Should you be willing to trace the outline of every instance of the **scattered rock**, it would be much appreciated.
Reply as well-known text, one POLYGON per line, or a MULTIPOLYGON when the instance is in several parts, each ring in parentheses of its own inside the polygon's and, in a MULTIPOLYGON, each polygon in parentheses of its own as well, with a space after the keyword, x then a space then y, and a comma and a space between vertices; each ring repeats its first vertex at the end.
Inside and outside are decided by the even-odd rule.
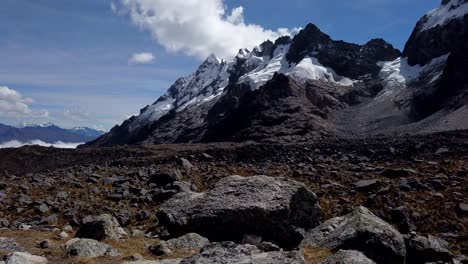
POLYGON ((358 251, 352 250, 340 250, 335 254, 326 259, 325 261, 321 262, 321 264, 375 264, 375 262, 367 258, 365 255, 358 251))
POLYGON ((87 238, 94 239, 100 241, 105 240, 103 239, 117 240, 123 237, 127 236, 127 234, 120 225, 116 219, 112 216, 108 214, 104 214, 99 216, 86 218, 82 221, 84 222, 77 232, 75 236, 77 238, 87 238))
POLYGON ((278 246, 270 242, 263 242, 257 245, 256 245, 260 250, 264 252, 281 251, 282 249, 278 246))
POLYGON ((8 220, 4 218, 0 218, 0 228, 8 228, 10 224, 8 220))
POLYGON ((183 260, 181 259, 165 259, 161 260, 159 260, 153 261, 147 260, 129 261, 123 263, 125 264, 178 264, 183 260))
POLYGON ((62 230, 66 232, 72 232, 73 231, 73 227, 70 225, 66 225, 62 227, 62 230))
POLYGON ((314 247, 334 249, 352 249, 362 252, 368 257, 378 263, 388 264, 399 263, 403 263, 406 252, 404 238, 396 229, 373 214, 367 209, 363 207, 358 207, 351 213, 345 216, 331 219, 319 226, 309 232, 302 243, 303 246, 308 245, 314 247))
POLYGON ((422 264, 430 262, 436 262, 440 261, 444 262, 448 262, 452 260, 453 256, 450 252, 448 242, 439 238, 431 236, 427 237, 419 236, 410 236, 406 238, 407 258, 407 263, 422 264))
POLYGON ((416 229, 415 225, 411 219, 410 214, 407 209, 403 206, 401 206, 391 210, 390 214, 391 214, 392 223, 398 227, 398 230, 402 233, 406 234, 412 231, 415 231, 416 229))
POLYGON ((63 231, 61 233, 60 231, 59 237, 63 239, 69 238, 69 236, 67 232, 63 231))
POLYGON ((262 241, 262 237, 254 235, 245 234, 241 242, 241 244, 246 244, 257 245, 261 243, 262 241))
POLYGON ((56 197, 61 200, 67 200, 69 196, 67 192, 63 191, 59 191, 58 193, 57 191, 56 197))
POLYGON ((74 238, 66 243, 67 255, 74 257, 87 257, 92 258, 104 256, 119 256, 118 250, 109 245, 92 239, 88 239, 74 238))
POLYGON ((436 150, 435 155, 439 155, 444 154, 449 152, 449 149, 444 147, 442 148, 437 149, 437 152, 436 150))
POLYGON ((45 213, 49 211, 49 206, 48 208, 47 204, 43 203, 38 207, 38 209, 41 213, 45 213))
POLYGON ((191 233, 181 237, 173 239, 168 240, 167 242, 167 246, 172 250, 179 249, 177 250, 194 251, 199 251, 205 246, 209 244, 211 242, 206 238, 201 236, 195 233, 191 233))
POLYGON ((460 203, 457 208, 458 213, 462 215, 468 215, 468 204, 462 203, 460 203))
POLYGON ((42 249, 46 249, 50 247, 50 243, 49 240, 44 240, 38 244, 38 247, 42 249))
POLYGON ((144 259, 144 257, 140 254, 136 253, 126 258, 125 259, 129 261, 143 261, 144 259))
POLYGON ((179 171, 171 171, 169 172, 160 172, 150 175, 149 179, 149 183, 153 183, 160 187, 162 187, 168 184, 171 184, 176 181, 180 181, 182 180, 182 176, 179 171))
POLYGON ((171 249, 169 248, 168 244, 164 241, 159 241, 157 242, 149 248, 150 252, 154 255, 159 256, 171 255, 173 253, 171 249))
POLYGON ((194 168, 194 167, 190 161, 184 158, 181 158, 182 165, 185 169, 190 170, 194 168))
POLYGON ((381 182, 377 179, 372 179, 370 180, 362 180, 354 184, 354 189, 357 191, 361 192, 365 192, 376 191, 379 187, 381 182))
POLYGON ((0 251, 25 251, 25 248, 23 247, 19 244, 13 239, 4 237, 0 237, 0 251))
POLYGON ((34 255, 24 252, 15 252, 8 254, 4 259, 6 264, 45 264, 49 263, 47 259, 41 256, 34 255))
POLYGON ((191 257, 181 261, 180 264, 217 264, 221 263, 226 264, 236 264, 240 263, 259 264, 282 264, 286 263, 291 264, 304 264, 305 262, 304 258, 299 251, 285 252, 276 251, 274 252, 263 252, 253 245, 237 245, 232 242, 224 242, 218 243, 211 244, 203 248, 202 252, 191 257))
POLYGON ((263 237, 267 241, 274 241, 284 248, 295 248, 304 237, 298 228, 310 229, 318 225, 321 220, 321 211, 317 196, 300 183, 282 178, 275 178, 264 176, 243 177, 239 176, 232 176, 220 180, 213 189, 205 193, 180 193, 162 205, 158 214, 158 218, 163 226, 167 228, 171 236, 179 236, 187 233, 194 232, 204 236, 213 241, 232 241, 240 243, 244 234, 251 234, 263 237))
POLYGON ((388 168, 381 172, 382 177, 383 176, 393 179, 399 178, 406 177, 413 175, 417 173, 416 171, 412 169, 402 168, 388 168))

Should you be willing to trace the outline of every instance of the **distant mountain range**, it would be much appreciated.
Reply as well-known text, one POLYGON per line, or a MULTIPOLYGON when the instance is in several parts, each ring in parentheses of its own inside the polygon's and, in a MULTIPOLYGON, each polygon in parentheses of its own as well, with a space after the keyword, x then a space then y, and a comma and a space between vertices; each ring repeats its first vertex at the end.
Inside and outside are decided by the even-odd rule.
POLYGON ((26 142, 35 140, 39 140, 48 143, 62 142, 75 143, 81 143, 93 140, 104 134, 104 132, 85 127, 79 127, 68 129, 61 128, 51 123, 38 125, 25 123, 23 123, 16 127, 0 124, 0 143, 11 141, 16 140, 14 141, 26 142))
POLYGON ((424 133, 462 129, 468 129, 468 0, 443 0, 441 6, 424 15, 417 24, 403 51, 399 51, 382 39, 374 39, 362 45, 335 40, 320 30, 317 26, 310 24, 292 38, 282 37, 273 42, 269 40, 250 50, 242 48, 232 61, 219 60, 215 55, 209 56, 193 74, 179 79, 153 104, 142 109, 139 115, 125 121, 86 146, 95 147, 128 144, 146 144, 255 141, 260 142, 308 142, 329 137, 359 137, 379 134, 424 133))

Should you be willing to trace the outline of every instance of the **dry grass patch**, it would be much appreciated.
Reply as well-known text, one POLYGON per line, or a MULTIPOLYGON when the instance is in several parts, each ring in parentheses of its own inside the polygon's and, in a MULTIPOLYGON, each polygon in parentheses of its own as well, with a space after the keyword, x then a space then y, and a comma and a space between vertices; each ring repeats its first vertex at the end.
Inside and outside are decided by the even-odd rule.
POLYGON ((317 264, 323 261, 330 256, 334 254, 333 253, 330 249, 324 248, 319 248, 308 246, 307 245, 304 249, 304 257, 306 261, 307 264, 317 264))

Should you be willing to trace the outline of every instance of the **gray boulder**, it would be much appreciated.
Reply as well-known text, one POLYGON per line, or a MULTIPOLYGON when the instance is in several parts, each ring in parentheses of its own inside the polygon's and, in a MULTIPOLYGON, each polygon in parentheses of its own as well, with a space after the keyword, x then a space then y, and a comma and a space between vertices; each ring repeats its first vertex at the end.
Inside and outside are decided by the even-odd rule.
POLYGON ((13 239, 2 237, 0 237, 0 251, 25 251, 25 248, 19 244, 13 239))
POLYGON ((153 245, 149 247, 149 251, 154 255, 158 256, 171 255, 173 254, 172 250, 171 250, 165 241, 158 241, 153 245))
POLYGON ((116 218, 108 214, 103 214, 96 217, 86 217, 83 221, 83 223, 77 232, 75 236, 77 238, 85 238, 94 239, 100 241, 107 239, 110 240, 117 240, 128 235, 120 225, 116 218))
POLYGON ((352 250, 340 250, 340 251, 326 259, 326 260, 320 263, 321 264, 374 264, 376 263, 365 256, 365 255, 358 251, 352 250))
POLYGON ((263 252, 253 245, 238 245, 232 242, 224 242, 220 243, 214 243, 207 246, 203 249, 201 253, 195 255, 189 258, 182 260, 179 264, 236 264, 240 263, 253 264, 282 264, 286 263, 291 264, 305 264, 305 260, 301 253, 297 251, 287 252, 282 251, 270 252, 263 252))
POLYGON ((173 239, 168 240, 167 243, 168 247, 172 250, 198 251, 199 251, 204 247, 210 243, 210 241, 206 238, 199 235, 195 233, 191 233, 181 237, 173 239))
POLYGON ((309 232, 302 243, 303 246, 323 247, 335 250, 340 249, 352 249, 362 252, 368 257, 378 263, 386 264, 403 263, 406 253, 405 242, 403 237, 396 229, 373 214, 367 209, 363 207, 358 207, 351 213, 345 216, 331 219, 309 232))
POLYGON ((406 240, 407 256, 407 263, 422 264, 429 262, 435 262, 439 261, 446 262, 451 262, 454 256, 450 253, 448 242, 439 238, 431 236, 426 237, 420 236, 408 236, 406 240))
POLYGON ((178 264, 183 260, 181 259, 166 259, 162 260, 153 260, 155 261, 149 260, 145 260, 131 261, 127 261, 123 263, 126 264, 178 264))
POLYGON ((85 257, 92 258, 104 256, 119 256, 118 250, 107 244, 91 239, 84 239, 76 238, 71 240, 66 243, 67 255, 74 257, 85 257))
POLYGON ((175 171, 158 172, 152 173, 149 177, 149 183, 151 183, 155 184, 160 187, 162 187, 168 184, 171 184, 177 181, 181 181, 182 180, 182 176, 178 170, 173 170, 175 171))
POLYGON ((239 244, 245 234, 256 235, 262 237, 264 241, 274 241, 281 247, 290 249, 296 247, 304 237, 301 229, 310 229, 320 224, 321 218, 321 211, 318 197, 301 183, 282 178, 274 178, 266 176, 255 176, 249 177, 231 176, 221 180, 209 191, 205 193, 180 193, 161 205, 158 215, 160 222, 169 232, 170 236, 175 237, 194 232, 206 237, 211 241, 233 241, 239 244))
POLYGON ((373 179, 369 180, 363 180, 359 181, 354 184, 354 188, 356 191, 363 192, 375 191, 379 188, 381 183, 380 180, 376 179, 373 179))
POLYGON ((47 264, 48 260, 44 257, 30 254, 25 252, 14 252, 7 255, 4 260, 5 260, 5 264, 47 264))

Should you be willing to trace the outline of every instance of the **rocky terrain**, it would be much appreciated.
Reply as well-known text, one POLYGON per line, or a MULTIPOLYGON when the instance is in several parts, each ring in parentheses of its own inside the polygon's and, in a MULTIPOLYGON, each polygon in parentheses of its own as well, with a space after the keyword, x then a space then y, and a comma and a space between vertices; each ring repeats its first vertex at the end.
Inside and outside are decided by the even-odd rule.
POLYGON ((0 253, 0 264, 51 263, 216 264, 275 264, 286 263, 309 264, 383 264, 468 263, 468 52, 468 0, 444 0, 439 7, 421 18, 402 53, 383 39, 375 39, 361 45, 335 40, 310 23, 295 36, 266 41, 251 50, 241 49, 233 60, 226 61, 210 55, 193 74, 179 79, 156 102, 97 139, 74 150, 34 147, 0 150, 0 253))
POLYGON ((340 139, 304 144, 283 144, 235 143, 127 146, 107 148, 68 150, 38 147, 0 150, 0 254, 4 255, 7 263, 267 263, 465 263, 468 250, 468 131, 456 131, 436 134, 391 137, 379 136, 367 138, 340 139))

